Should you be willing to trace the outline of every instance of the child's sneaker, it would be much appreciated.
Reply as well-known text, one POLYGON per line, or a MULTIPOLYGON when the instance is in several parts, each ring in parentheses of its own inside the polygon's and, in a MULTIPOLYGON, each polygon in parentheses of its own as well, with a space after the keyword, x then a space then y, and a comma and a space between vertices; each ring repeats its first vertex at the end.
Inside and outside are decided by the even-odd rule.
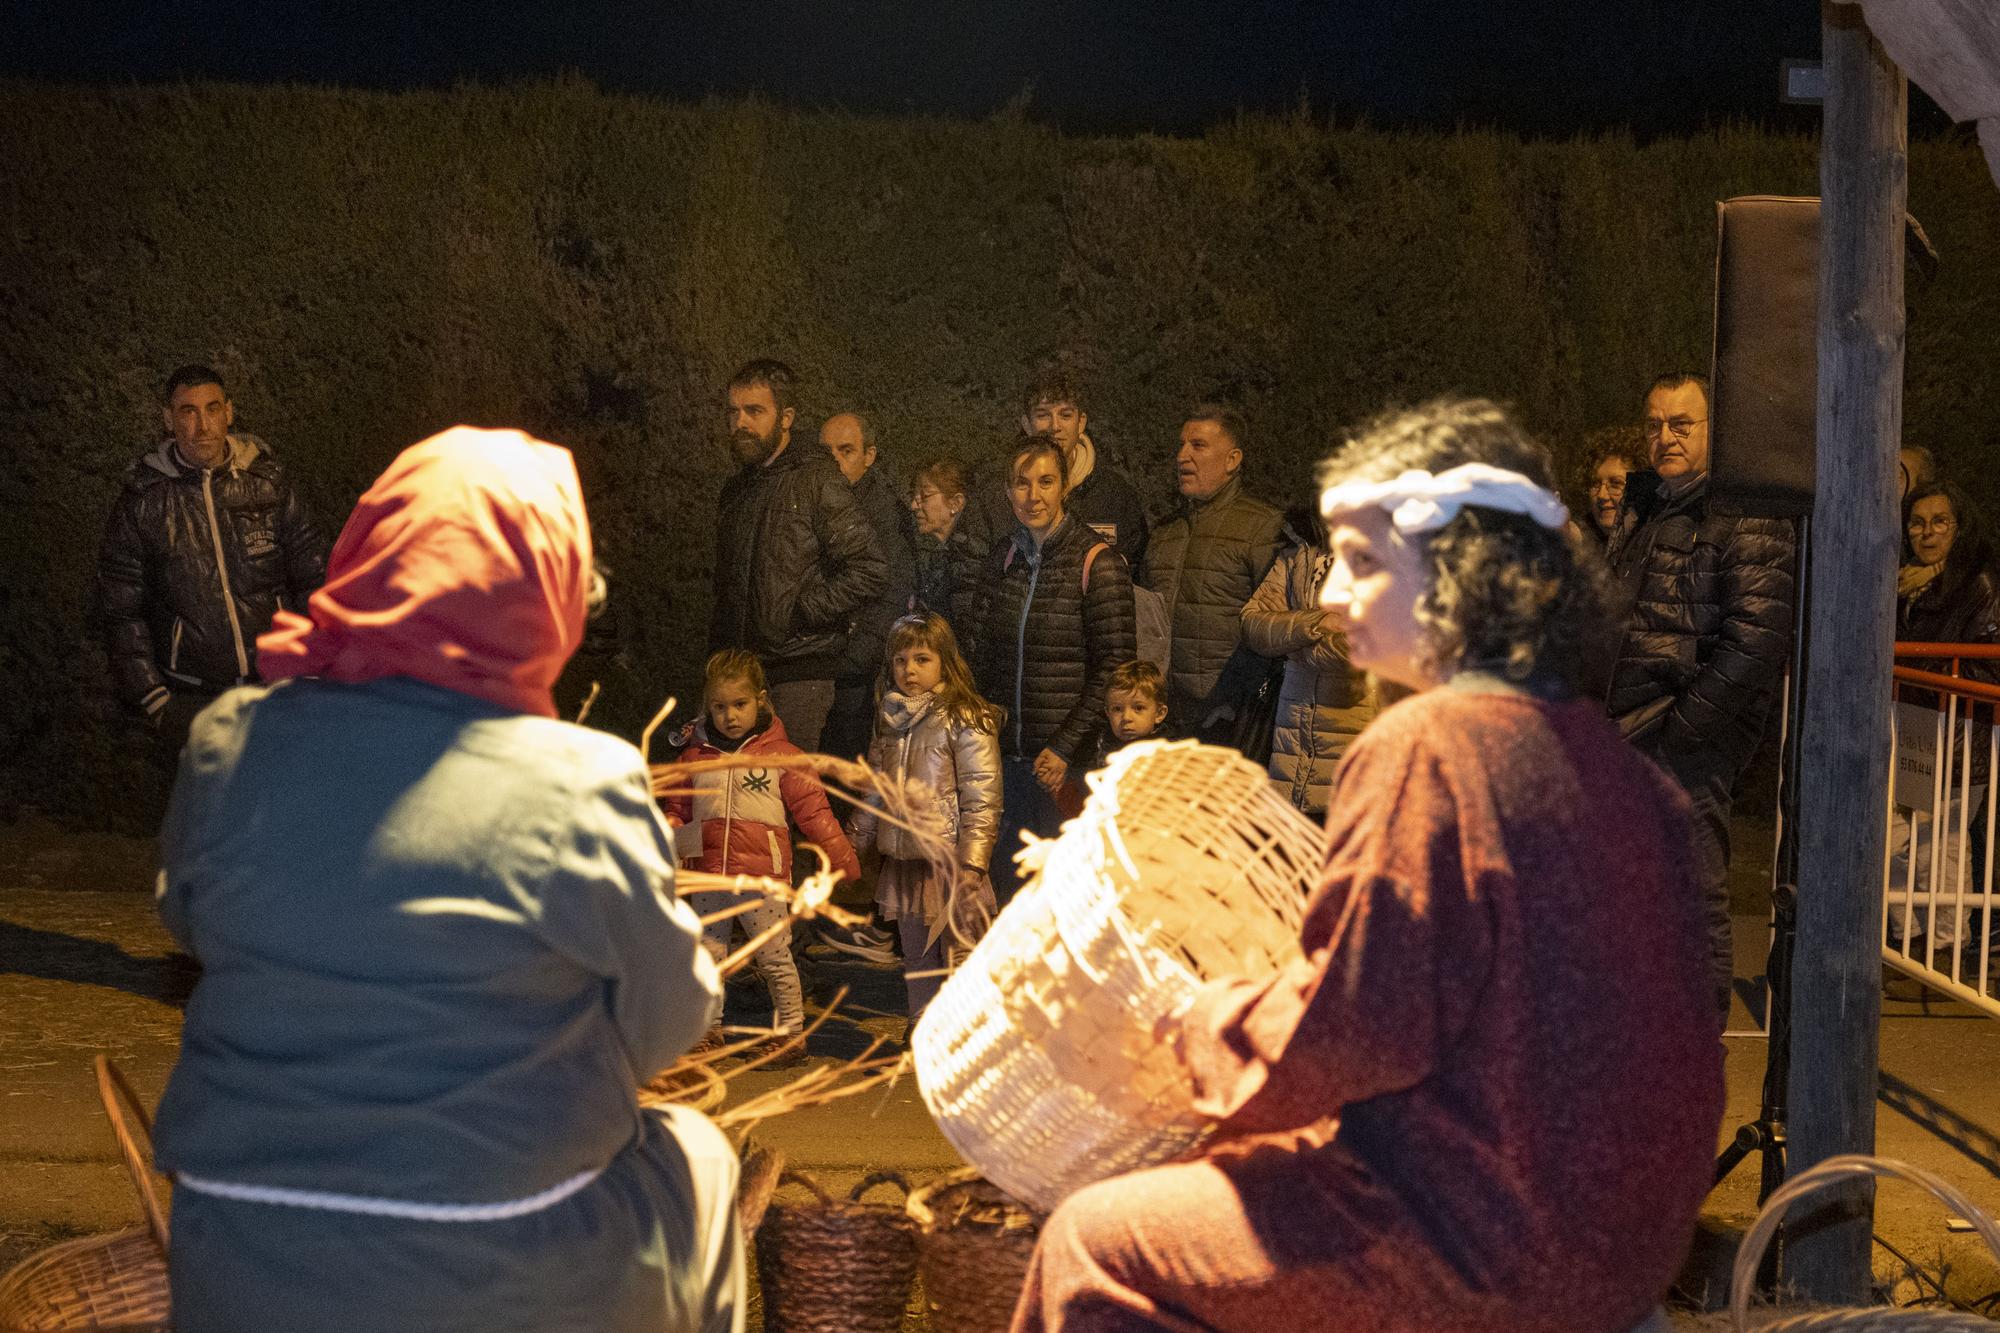
POLYGON ((877 965, 893 966, 897 960, 892 937, 870 924, 864 924, 850 930, 828 922, 820 926, 820 941, 835 950, 877 965))

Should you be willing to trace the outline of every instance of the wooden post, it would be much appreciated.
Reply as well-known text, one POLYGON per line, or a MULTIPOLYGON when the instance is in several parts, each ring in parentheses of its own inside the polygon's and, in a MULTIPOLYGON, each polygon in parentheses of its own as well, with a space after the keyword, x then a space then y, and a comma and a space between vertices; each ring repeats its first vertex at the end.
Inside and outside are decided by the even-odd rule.
MULTIPOLYGON (((1827 80, 1821 148, 1821 219, 1818 312, 1818 476, 1812 527, 1812 584, 1800 792, 1800 887, 1790 1075, 1790 1165, 1793 1175, 1832 1155, 1874 1150, 1881 979, 1879 941, 1895 577, 1900 547, 1896 455, 1900 442, 1905 326, 1903 269, 1906 196, 1906 81, 1865 26, 1859 5, 1823 2, 1823 57, 1827 80)), ((1795 1217, 1785 1276, 1809 1298, 1836 1305, 1865 1305, 1871 1278, 1872 1187, 1864 1184, 1819 1196, 1826 1201, 1795 1217)))

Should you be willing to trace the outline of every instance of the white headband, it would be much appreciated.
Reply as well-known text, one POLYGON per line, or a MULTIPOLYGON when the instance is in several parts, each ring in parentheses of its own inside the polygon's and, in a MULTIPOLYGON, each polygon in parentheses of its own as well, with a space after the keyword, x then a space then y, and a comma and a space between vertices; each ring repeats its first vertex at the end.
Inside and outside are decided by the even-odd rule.
POLYGON ((1556 495, 1519 473, 1483 463, 1466 463, 1436 474, 1411 469, 1386 482, 1345 482, 1324 490, 1320 502, 1322 516, 1331 520, 1336 513, 1373 506, 1387 510, 1396 529, 1406 534, 1437 531, 1452 521, 1464 506, 1470 505, 1525 515, 1544 528, 1559 529, 1568 521, 1568 509, 1556 495))

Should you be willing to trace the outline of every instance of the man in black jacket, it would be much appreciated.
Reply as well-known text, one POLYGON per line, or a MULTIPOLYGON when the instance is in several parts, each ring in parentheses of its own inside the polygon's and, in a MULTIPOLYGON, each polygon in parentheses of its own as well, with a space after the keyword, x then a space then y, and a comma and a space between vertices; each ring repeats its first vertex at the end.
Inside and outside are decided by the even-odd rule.
POLYGON ((1607 709, 1624 734, 1677 779, 1694 805, 1695 857, 1705 888, 1717 1000, 1726 1012, 1733 974, 1727 875, 1732 788, 1753 754, 1787 664, 1794 597, 1795 535, 1789 521, 1732 517, 1711 512, 1709 502, 1709 391, 1704 377, 1680 372, 1659 377, 1647 393, 1645 431, 1654 470, 1630 474, 1622 513, 1606 551, 1626 613, 1608 684, 1607 709))
POLYGON ((822 741, 825 752, 847 759, 866 751, 873 724, 872 686, 880 669, 890 626, 909 611, 915 580, 914 518, 887 466, 880 464, 879 445, 873 425, 858 413, 843 412, 826 419, 818 438, 852 488, 853 498, 874 535, 889 567, 885 589, 863 606, 857 615, 836 674, 834 701, 822 741))
MULTIPOLYGON (((1102 451, 1088 433, 1089 420, 1082 384, 1066 370, 1054 368, 1040 371, 1022 394, 1021 434, 1051 436, 1063 451, 1070 481, 1063 512, 1081 522, 1118 551, 1131 571, 1142 569, 1150 530, 1141 496, 1120 462, 1102 451)), ((1016 439, 1009 438, 1003 450, 976 470, 962 525, 983 565, 986 555, 1011 538, 1015 525, 1008 496, 1009 480, 1003 473, 1016 439)))
POLYGON ((194 716, 223 690, 256 679, 256 642, 280 607, 299 612, 324 578, 327 548, 278 459, 258 437, 232 432, 234 409, 218 374, 207 366, 189 364, 169 377, 163 408, 167 437, 130 467, 106 524, 99 560, 99 621, 118 698, 131 712, 148 720, 158 741, 155 755, 165 765, 175 761, 194 716))
POLYGON ((847 483, 823 449, 790 449, 795 418, 795 373, 784 363, 769 359, 749 362, 730 380, 725 396, 730 448, 741 467, 723 486, 718 505, 709 649, 744 648, 757 655, 766 669, 774 710, 801 749, 816 750, 833 700, 834 681, 855 616, 888 586, 888 564, 847 483))

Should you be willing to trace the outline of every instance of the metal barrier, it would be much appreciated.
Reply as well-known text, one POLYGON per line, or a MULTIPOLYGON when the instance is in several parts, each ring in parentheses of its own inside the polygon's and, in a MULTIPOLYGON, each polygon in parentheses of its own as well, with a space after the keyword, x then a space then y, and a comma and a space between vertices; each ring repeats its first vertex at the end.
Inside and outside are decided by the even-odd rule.
POLYGON ((2000 975, 1995 966, 1995 903, 2000 891, 1994 880, 1996 802, 1991 777, 2000 770, 2000 732, 1992 726, 2000 698, 2000 686, 1963 676, 1965 662, 1991 662, 2000 677, 2000 646, 1899 642, 1895 647, 1892 756, 1883 873, 1882 958, 1887 965, 2000 1019, 2000 975), (1946 661, 1948 672, 1913 664, 1946 661))

